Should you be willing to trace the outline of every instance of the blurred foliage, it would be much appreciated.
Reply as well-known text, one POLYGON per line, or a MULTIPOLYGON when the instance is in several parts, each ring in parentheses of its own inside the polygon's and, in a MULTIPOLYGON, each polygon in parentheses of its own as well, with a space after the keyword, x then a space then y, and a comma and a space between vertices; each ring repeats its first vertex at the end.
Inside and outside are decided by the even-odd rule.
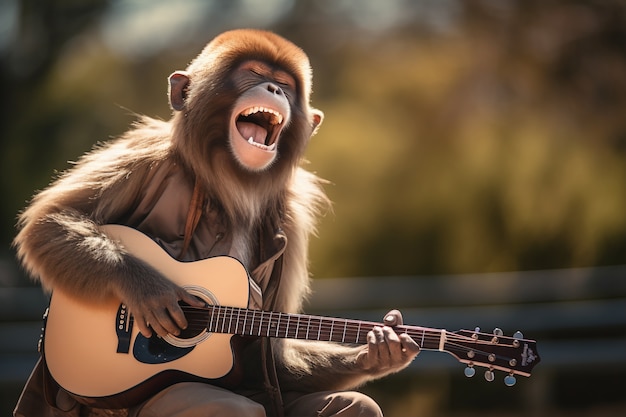
POLYGON ((312 269, 316 276, 339 276, 476 272, 600 265, 623 263, 626 246, 626 36, 626 5, 619 1, 387 1, 384 11, 376 1, 352 2, 272 1, 277 12, 255 22, 250 1, 186 2, 200 18, 177 32, 148 27, 156 35, 162 32, 181 34, 181 43, 174 37, 141 47, 140 36, 125 32, 138 27, 143 11, 156 8, 135 0, 26 2, 12 2, 18 16, 14 42, 1 44, 0 84, 7 99, 1 117, 0 178, 0 236, 8 257, 15 216, 36 189, 44 187, 53 175, 97 142, 122 133, 139 113, 168 119, 165 79, 170 72, 183 67, 214 34, 234 26, 262 26, 277 31, 302 46, 311 58, 315 75, 314 105, 327 114, 322 128, 309 147, 310 168, 331 182, 327 190, 335 203, 333 212, 322 220, 318 238, 312 241, 312 269), (110 26, 123 19, 126 26, 110 26))
POLYGON ((532 269, 623 263, 626 246, 626 168, 624 151, 626 126, 623 116, 626 103, 626 35, 623 24, 624 10, 596 9, 580 4, 553 4, 534 7, 529 3, 498 19, 479 7, 468 9, 460 31, 449 36, 417 35, 403 31, 337 55, 350 64, 340 67, 331 97, 321 101, 328 118, 309 154, 315 168, 338 185, 329 190, 336 203, 336 217, 326 221, 321 233, 326 243, 314 246, 314 258, 325 275, 404 274, 532 269))

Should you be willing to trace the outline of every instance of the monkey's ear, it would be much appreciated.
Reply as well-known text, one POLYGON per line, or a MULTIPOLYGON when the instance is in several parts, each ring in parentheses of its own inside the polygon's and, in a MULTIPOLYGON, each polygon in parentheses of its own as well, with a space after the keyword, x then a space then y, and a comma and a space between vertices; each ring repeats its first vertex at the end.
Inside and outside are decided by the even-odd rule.
POLYGON ((177 71, 170 75, 169 80, 169 99, 171 107, 176 111, 180 111, 184 109, 185 105, 185 101, 187 94, 187 89, 190 81, 188 73, 184 71, 177 71))
POLYGON ((313 108, 311 109, 312 119, 312 128, 313 126, 312 134, 311 136, 315 134, 317 131, 322 122, 324 117, 324 113, 320 110, 313 108))

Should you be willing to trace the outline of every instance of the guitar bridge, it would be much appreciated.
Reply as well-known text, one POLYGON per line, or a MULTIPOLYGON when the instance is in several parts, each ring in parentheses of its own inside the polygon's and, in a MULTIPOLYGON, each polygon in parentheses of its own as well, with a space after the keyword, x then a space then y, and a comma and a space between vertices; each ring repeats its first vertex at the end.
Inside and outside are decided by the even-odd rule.
POLYGON ((128 354, 130 350, 130 342, 131 334, 133 326, 133 318, 129 313, 126 305, 122 303, 118 309, 116 317, 116 332, 118 340, 118 343, 116 352, 128 354))

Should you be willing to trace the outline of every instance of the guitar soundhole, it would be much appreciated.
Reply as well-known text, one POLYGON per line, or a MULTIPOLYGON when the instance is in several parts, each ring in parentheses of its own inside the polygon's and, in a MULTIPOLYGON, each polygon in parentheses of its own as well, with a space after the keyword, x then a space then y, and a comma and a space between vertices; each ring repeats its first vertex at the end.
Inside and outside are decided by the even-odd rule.
MULTIPOLYGON (((194 313, 184 309, 185 306, 189 306, 187 303, 181 302, 179 303, 185 312, 188 323, 188 327, 182 331, 176 338, 183 339, 191 339, 196 337, 206 331, 206 321, 202 319, 198 319, 198 313, 194 313)), ((204 306, 207 306, 206 302, 204 306)))
MULTIPOLYGON (((194 346, 202 342, 212 335, 207 330, 208 320, 207 310, 205 310, 189 307, 188 304, 181 302, 180 304, 184 311, 188 322, 188 327, 181 332, 177 337, 169 334, 162 338, 168 343, 177 347, 185 348, 194 346)), ((214 305, 218 305, 217 298, 208 289, 198 286, 183 286, 189 293, 195 296, 200 300, 205 303, 205 306, 214 305)))

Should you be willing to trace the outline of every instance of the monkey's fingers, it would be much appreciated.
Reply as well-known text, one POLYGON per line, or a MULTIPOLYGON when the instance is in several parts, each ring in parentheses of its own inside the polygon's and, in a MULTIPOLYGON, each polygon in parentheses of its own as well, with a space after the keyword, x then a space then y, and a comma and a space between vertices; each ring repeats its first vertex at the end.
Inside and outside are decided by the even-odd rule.
POLYGON ((382 329, 384 337, 389 354, 389 362, 391 365, 392 358, 400 358, 402 355, 402 349, 403 349, 400 337, 395 332, 391 327, 385 326, 382 329))
POLYGON ((178 291, 179 300, 184 302, 192 306, 197 307, 203 307, 205 306, 205 302, 204 302, 195 296, 191 294, 181 287, 179 293, 178 291))
POLYGON ((186 317, 182 309, 178 303, 169 306, 167 311, 167 315, 170 320, 167 324, 168 324, 167 328, 171 330, 170 324, 171 322, 171 326, 174 326, 174 332, 170 331, 173 335, 179 335, 180 331, 187 328, 188 322, 186 317))
POLYGON ((152 330, 147 322, 144 318, 143 316, 138 316, 140 315, 133 314, 133 316, 134 324, 137 325, 139 331, 144 337, 149 338, 152 336, 152 330))
POLYGON ((367 352, 363 358, 364 363, 362 364, 363 368, 367 370, 371 369, 378 360, 379 352, 379 334, 381 333, 380 328, 375 328, 368 332, 367 337, 367 352))
POLYGON ((402 351, 405 355, 409 357, 414 357, 418 355, 421 350, 421 348, 418 343, 413 340, 408 334, 402 332, 399 336, 401 343, 402 351))
POLYGON ((376 353, 372 357, 375 361, 377 363, 377 367, 386 367, 390 365, 392 361, 392 351, 388 340, 390 333, 395 335, 392 329, 386 326, 381 328, 377 326, 373 328, 371 332, 374 334, 375 340, 375 350, 371 353, 376 353))
POLYGON ((164 308, 152 311, 152 317, 149 321, 151 327, 159 336, 163 337, 169 334, 175 335, 179 335, 181 330, 182 329, 186 327, 186 320, 177 304, 176 307, 180 312, 180 317, 175 318, 176 314, 175 312, 164 308), (184 327, 178 324, 181 320, 184 324, 184 327))

